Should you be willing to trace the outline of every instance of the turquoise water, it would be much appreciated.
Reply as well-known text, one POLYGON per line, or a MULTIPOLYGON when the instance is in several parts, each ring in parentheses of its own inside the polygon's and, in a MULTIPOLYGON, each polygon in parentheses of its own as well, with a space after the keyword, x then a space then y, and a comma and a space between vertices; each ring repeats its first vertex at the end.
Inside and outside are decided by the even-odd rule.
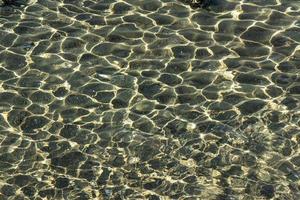
POLYGON ((206 200, 256 200, 260 199, 295 200, 300 199, 300 127, 300 83, 299 78, 300 56, 300 2, 295 0, 242 0, 215 0, 206 8, 191 8, 187 1, 167 0, 73 0, 41 0, 19 1, 13 5, 0 6, 0 199, 35 199, 68 199, 72 200, 99 199, 136 199, 165 200, 170 199, 191 200, 195 199, 206 200))

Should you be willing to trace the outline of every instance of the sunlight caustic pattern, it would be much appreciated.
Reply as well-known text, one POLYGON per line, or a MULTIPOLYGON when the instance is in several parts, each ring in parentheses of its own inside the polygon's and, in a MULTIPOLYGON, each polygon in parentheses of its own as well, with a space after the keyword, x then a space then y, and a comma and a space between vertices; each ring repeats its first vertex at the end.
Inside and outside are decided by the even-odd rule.
POLYGON ((242 199, 253 200, 262 199, 295 200, 300 198, 300 127, 300 112, 299 108, 300 92, 299 70, 300 66, 300 4, 298 0, 216 0, 206 9, 193 9, 182 1, 172 0, 37 0, 28 2, 19 0, 18 6, 0 6, 0 195, 0 199, 151 199, 220 199, 242 199))

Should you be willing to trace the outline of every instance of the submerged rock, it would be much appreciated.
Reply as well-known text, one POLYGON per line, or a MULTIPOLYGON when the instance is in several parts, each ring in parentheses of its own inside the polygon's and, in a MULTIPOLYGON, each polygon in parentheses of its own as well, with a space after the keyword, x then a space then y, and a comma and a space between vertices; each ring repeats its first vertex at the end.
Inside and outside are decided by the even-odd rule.
POLYGON ((212 0, 180 0, 184 3, 188 4, 193 8, 207 8, 212 2, 212 0))

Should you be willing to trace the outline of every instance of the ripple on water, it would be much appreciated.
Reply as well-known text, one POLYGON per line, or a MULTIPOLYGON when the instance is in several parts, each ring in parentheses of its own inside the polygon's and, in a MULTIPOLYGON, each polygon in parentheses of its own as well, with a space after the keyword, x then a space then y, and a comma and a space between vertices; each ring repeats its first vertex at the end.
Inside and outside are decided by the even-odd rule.
MULTIPOLYGON (((12 5, 1 5, 0 10, 0 168, 1 175, 0 199, 185 199, 299 199, 299 176, 300 158, 298 154, 299 144, 299 96, 300 92, 299 77, 299 3, 295 0, 240 1, 236 0, 211 0, 209 6, 190 6, 192 1, 155 0, 143 1, 128 0, 124 1, 108 0, 98 2, 93 0, 29 1, 18 0, 12 5)), ((202 4, 208 1, 196 1, 202 4)))

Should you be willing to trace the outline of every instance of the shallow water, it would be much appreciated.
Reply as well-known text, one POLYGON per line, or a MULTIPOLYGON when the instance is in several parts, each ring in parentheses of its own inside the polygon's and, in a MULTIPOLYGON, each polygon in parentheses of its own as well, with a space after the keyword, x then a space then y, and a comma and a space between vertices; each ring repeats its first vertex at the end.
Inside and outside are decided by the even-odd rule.
POLYGON ((300 108, 300 84, 299 80, 300 58, 300 4, 298 0, 217 0, 207 9, 191 9, 188 5, 176 0, 103 0, 97 1, 85 0, 33 0, 21 7, 0 7, 0 189, 0 199, 148 199, 152 200, 163 199, 253 200, 260 199, 295 200, 300 199, 300 108))

